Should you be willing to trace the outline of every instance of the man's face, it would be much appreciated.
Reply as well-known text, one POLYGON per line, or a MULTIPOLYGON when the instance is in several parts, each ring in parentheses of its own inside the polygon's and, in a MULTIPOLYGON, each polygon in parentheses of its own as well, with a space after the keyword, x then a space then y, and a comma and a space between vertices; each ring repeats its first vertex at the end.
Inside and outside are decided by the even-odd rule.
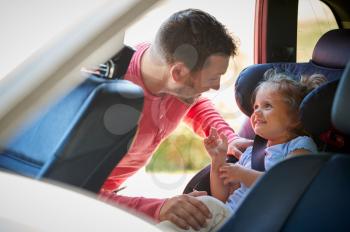
POLYGON ((182 83, 179 87, 175 89, 175 95, 182 101, 188 104, 192 104, 202 93, 207 91, 211 89, 218 90, 220 87, 220 81, 221 77, 226 71, 228 67, 229 60, 229 56, 215 55, 211 55, 207 60, 202 69, 197 71, 194 73, 189 73, 187 78, 186 78, 184 83, 182 83))

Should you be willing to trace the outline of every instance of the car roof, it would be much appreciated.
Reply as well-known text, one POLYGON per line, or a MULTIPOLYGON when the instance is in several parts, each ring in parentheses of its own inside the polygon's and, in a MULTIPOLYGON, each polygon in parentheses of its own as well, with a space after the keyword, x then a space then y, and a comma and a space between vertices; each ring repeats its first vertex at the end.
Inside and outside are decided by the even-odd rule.
POLYGON ((333 12, 340 27, 341 28, 349 28, 350 26, 350 2, 346 0, 322 0, 325 4, 329 6, 333 12))

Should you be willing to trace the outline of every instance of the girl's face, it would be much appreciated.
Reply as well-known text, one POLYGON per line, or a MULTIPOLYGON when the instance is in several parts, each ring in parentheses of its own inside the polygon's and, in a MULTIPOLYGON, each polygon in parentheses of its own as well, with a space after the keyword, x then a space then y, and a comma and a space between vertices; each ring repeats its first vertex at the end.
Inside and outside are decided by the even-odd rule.
POLYGON ((292 131, 298 124, 296 117, 297 112, 291 112, 289 107, 283 96, 279 93, 275 89, 268 86, 262 86, 257 92, 254 104, 254 111, 250 119, 252 127, 255 133, 260 136, 268 140, 268 146, 287 142, 295 136, 292 131))

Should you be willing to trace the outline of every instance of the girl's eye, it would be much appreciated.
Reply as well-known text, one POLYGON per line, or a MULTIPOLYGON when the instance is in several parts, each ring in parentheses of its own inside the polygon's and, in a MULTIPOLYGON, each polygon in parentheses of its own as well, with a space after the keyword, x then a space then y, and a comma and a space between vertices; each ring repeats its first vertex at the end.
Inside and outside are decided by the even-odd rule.
POLYGON ((265 105, 264 103, 264 108, 267 108, 268 109, 272 107, 272 105, 268 103, 266 103, 265 105))

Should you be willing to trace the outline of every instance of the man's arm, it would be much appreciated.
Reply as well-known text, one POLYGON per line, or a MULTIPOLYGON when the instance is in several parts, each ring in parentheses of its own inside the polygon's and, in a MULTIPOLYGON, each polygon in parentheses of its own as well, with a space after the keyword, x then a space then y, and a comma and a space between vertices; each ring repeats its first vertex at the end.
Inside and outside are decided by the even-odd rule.
POLYGON ((186 115, 184 119, 185 122, 192 127, 195 132, 202 137, 206 137, 209 135, 211 127, 215 128, 219 134, 224 134, 228 140, 229 144, 238 135, 234 131, 217 111, 211 101, 207 98, 201 97, 191 107, 189 111, 186 115))
POLYGON ((181 228, 188 229, 191 227, 197 230, 206 225, 206 219, 211 217, 210 211, 208 209, 200 200, 196 199, 196 196, 206 195, 206 192, 198 192, 200 191, 187 194, 181 195, 166 199, 162 199, 138 197, 129 197, 108 192, 102 192, 100 195, 100 199, 125 208, 138 213, 151 219, 157 222, 168 220, 172 222, 181 228))
POLYGON ((136 212, 143 216, 145 216, 156 221, 159 221, 159 213, 160 209, 166 200, 166 199, 147 198, 141 197, 130 197, 116 194, 112 192, 101 192, 100 196, 99 194, 99 199, 106 201, 112 204, 126 208, 128 210, 136 212))

